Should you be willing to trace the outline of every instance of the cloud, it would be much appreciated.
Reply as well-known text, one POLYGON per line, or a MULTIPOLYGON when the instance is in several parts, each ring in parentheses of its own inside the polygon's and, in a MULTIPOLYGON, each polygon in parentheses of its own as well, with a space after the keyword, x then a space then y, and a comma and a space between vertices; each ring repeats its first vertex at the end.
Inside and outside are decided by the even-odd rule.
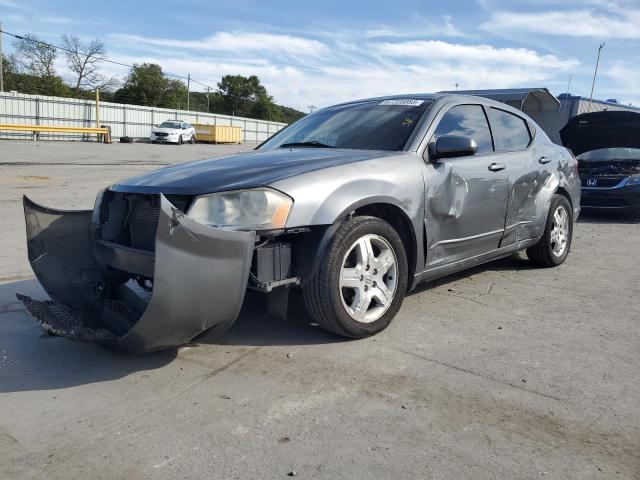
POLYGON ((111 34, 112 38, 129 43, 136 43, 154 47, 162 47, 179 48, 191 50, 202 50, 228 52, 232 54, 236 52, 257 52, 280 53, 291 55, 312 55, 316 56, 325 54, 329 51, 323 43, 312 39, 288 35, 240 31, 219 32, 199 40, 184 40, 157 38, 122 34, 111 34))
MULTIPOLYGON (((631 103, 640 107, 640 92, 637 90, 640 83, 640 67, 632 67, 630 64, 617 61, 611 64, 607 69, 602 72, 603 76, 608 77, 614 87, 606 90, 604 93, 608 93, 607 98, 616 97, 621 103, 626 104, 631 103)), ((597 84, 596 89, 601 92, 603 89, 597 84)), ((635 61, 634 66, 639 64, 635 61)))
POLYGON ((171 55, 147 54, 132 54, 115 58, 124 63, 154 62, 160 64, 166 72, 188 72, 199 81, 213 86, 226 74, 258 75, 277 102, 304 110, 309 105, 323 106, 352 99, 391 94, 438 91, 453 88, 456 82, 466 89, 489 88, 503 88, 542 83, 551 78, 559 71, 577 65, 577 61, 539 53, 532 50, 493 47, 488 45, 463 45, 441 41, 387 42, 372 42, 368 40, 363 43, 349 43, 337 42, 326 46, 329 54, 325 57, 312 57, 283 61, 279 55, 236 55, 231 51, 204 51, 197 56, 183 54, 171 49, 171 55))
POLYGON ((432 37, 436 36, 455 37, 462 37, 467 35, 454 26, 451 16, 445 14, 442 18, 442 23, 437 24, 425 21, 421 17, 408 28, 404 28, 384 26, 366 30, 363 35, 366 38, 372 38, 395 37, 401 38, 412 37, 432 37))
POLYGON ((581 9, 526 12, 499 11, 492 13, 490 19, 479 27, 483 30, 494 33, 511 33, 526 32, 545 35, 575 37, 593 37, 603 39, 640 39, 640 9, 629 6, 618 5, 612 2, 600 1, 597 4, 600 9, 581 9))
POLYGON ((551 69, 564 69, 577 66, 578 62, 572 59, 563 59, 553 55, 542 55, 533 50, 521 48, 497 48, 486 44, 467 45, 450 43, 438 40, 428 40, 424 41, 416 41, 389 43, 380 43, 371 46, 382 56, 398 58, 410 58, 423 59, 428 61, 439 60, 445 60, 453 62, 466 62, 475 63, 490 62, 515 66, 536 67, 546 70, 551 69))
POLYGON ((4 7, 13 9, 18 10, 30 10, 28 7, 24 6, 17 2, 10 0, 0 0, 0 7, 4 7))

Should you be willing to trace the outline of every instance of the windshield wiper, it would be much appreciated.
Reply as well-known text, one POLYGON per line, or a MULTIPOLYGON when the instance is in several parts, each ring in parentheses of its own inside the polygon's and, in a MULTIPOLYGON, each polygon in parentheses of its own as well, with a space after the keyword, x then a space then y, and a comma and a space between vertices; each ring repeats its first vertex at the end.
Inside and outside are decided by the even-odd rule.
POLYGON ((281 148, 294 147, 306 147, 329 148, 335 148, 331 145, 326 144, 313 140, 311 141, 297 142, 285 143, 279 146, 281 148))

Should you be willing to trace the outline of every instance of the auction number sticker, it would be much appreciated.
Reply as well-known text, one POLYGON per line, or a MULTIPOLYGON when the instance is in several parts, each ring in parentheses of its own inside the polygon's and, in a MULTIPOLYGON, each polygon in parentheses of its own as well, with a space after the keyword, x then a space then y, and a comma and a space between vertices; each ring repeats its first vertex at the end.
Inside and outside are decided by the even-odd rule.
POLYGON ((390 99, 382 101, 378 105, 394 106, 392 105, 413 106, 419 106, 425 101, 417 99, 390 99))

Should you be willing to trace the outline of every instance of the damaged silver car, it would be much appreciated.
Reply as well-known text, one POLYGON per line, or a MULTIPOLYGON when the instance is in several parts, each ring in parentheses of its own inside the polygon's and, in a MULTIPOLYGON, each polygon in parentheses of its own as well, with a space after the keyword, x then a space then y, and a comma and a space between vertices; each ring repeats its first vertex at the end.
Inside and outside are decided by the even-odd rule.
POLYGON ((90 341, 137 353, 182 345, 207 330, 224 331, 237 319, 247 287, 267 293, 271 311, 285 315, 289 291, 301 287, 310 318, 321 326, 345 337, 362 338, 384 330, 399 310, 406 294, 418 284, 526 249, 530 259, 541 266, 561 265, 569 253, 574 223, 580 208, 580 185, 576 160, 567 149, 553 144, 528 116, 504 104, 471 96, 438 94, 389 97, 351 102, 319 110, 284 129, 249 153, 176 165, 119 182, 98 194, 93 211, 62 211, 46 208, 24 199, 29 258, 34 272, 52 300, 40 301, 17 295, 48 332, 80 341, 90 341))

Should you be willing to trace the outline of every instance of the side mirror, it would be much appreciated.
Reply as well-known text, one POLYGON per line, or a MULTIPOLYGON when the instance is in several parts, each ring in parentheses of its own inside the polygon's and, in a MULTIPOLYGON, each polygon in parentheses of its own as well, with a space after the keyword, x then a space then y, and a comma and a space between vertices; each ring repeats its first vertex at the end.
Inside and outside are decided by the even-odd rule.
POLYGON ((468 137, 452 135, 447 135, 439 137, 436 142, 429 143, 428 148, 429 157, 432 161, 440 158, 448 158, 470 156, 475 155, 477 151, 477 144, 472 138, 468 137))

